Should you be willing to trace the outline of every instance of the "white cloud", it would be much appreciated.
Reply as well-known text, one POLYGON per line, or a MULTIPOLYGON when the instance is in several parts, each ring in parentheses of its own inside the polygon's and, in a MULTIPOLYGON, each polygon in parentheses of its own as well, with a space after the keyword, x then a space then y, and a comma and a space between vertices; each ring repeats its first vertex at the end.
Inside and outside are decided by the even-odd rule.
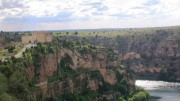
MULTIPOLYGON (((76 28, 74 27, 83 28, 90 28, 95 27, 99 28, 104 27, 138 27, 149 26, 172 25, 180 25, 180 0, 8 0, 4 1, 0 0, 0 30, 2 29, 1 26, 6 29, 9 28, 14 28, 12 27, 5 27, 11 25, 16 22, 16 20, 7 22, 5 19, 10 18, 8 17, 15 18, 23 18, 31 16, 39 18, 39 19, 47 17, 57 18, 57 22, 55 24, 54 18, 53 22, 40 22, 47 26, 49 25, 60 26, 63 28, 76 28), (62 27, 62 23, 69 26, 63 26, 62 27), (63 22, 60 21, 69 18, 63 22), (80 26, 71 26, 77 24, 80 26), (8 23, 5 25, 1 24, 3 23, 8 23), (63 15, 68 14, 69 15, 63 15)), ((43 26, 40 24, 33 22, 38 26, 43 26)), ((21 22, 25 25, 30 25, 25 22, 21 22)), ((23 30, 24 28, 18 27, 19 30, 23 30)), ((50 26, 46 28, 51 28, 50 26)), ((31 26, 29 26, 32 30, 31 26)), ((52 27, 55 28, 57 27, 52 27)))

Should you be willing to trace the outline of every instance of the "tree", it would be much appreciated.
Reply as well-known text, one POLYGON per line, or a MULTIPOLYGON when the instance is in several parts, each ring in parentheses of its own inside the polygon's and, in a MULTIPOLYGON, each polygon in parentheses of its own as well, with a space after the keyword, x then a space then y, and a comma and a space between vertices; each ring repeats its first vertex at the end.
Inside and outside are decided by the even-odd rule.
POLYGON ((77 35, 78 35, 78 32, 76 30, 74 34, 77 35))
POLYGON ((0 101, 18 101, 18 99, 17 99, 14 97, 13 97, 6 93, 2 94, 0 97, 0 101))
POLYGON ((8 46, 8 51, 9 53, 13 53, 15 48, 15 46, 10 46, 9 48, 8 46))
POLYGON ((8 91, 7 79, 4 74, 0 73, 0 95, 6 92, 7 91, 8 91))

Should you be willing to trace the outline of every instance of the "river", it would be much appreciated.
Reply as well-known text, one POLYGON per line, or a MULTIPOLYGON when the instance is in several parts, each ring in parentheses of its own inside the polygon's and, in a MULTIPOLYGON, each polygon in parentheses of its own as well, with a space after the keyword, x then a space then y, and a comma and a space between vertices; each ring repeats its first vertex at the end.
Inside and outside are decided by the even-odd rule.
POLYGON ((180 101, 180 83, 170 82, 159 81, 145 80, 136 80, 136 85, 141 87, 148 91, 150 93, 151 97, 150 101, 180 101))

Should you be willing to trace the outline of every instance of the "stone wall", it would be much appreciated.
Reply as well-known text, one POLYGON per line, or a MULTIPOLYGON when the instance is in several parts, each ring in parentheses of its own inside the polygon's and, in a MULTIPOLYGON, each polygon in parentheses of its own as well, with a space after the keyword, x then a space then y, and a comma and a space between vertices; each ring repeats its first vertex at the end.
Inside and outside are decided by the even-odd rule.
POLYGON ((36 36, 30 35, 24 35, 26 36, 22 36, 22 44, 35 43, 36 39, 36 36))
POLYGON ((39 42, 51 42, 52 40, 52 35, 50 33, 46 32, 34 32, 30 35, 26 35, 22 36, 22 44, 34 43, 39 42))

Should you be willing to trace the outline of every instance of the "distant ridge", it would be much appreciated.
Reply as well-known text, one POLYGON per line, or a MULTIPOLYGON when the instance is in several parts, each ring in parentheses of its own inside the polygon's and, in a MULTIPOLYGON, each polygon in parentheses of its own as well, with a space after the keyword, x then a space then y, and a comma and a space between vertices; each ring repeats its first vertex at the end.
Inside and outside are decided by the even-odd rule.
POLYGON ((125 28, 100 28, 86 29, 64 29, 50 30, 36 30, 24 31, 26 30, 22 31, 3 31, 6 32, 37 32, 41 31, 56 32, 60 32, 58 31, 64 32, 69 31, 67 32, 80 31, 93 31, 94 29, 94 31, 109 30, 119 30, 134 29, 143 29, 154 28, 158 28, 165 29, 171 27, 169 28, 175 27, 173 28, 180 27, 180 25, 175 25, 177 26, 166 26, 152 27, 139 27, 125 28))

